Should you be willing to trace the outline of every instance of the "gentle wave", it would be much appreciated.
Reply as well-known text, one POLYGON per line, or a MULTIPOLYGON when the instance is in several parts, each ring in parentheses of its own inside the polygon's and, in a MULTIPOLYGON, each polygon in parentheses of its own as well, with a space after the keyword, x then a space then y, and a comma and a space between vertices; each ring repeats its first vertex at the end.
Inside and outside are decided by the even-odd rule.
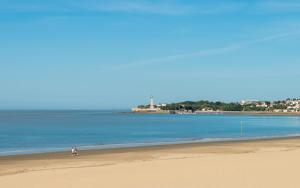
MULTIPOLYGON (((204 138, 196 140, 192 140, 172 141, 165 142, 137 143, 117 144, 95 145, 86 146, 82 146, 76 147, 80 150, 97 150, 112 149, 133 148, 141 147, 160 146, 164 146, 180 144, 204 143, 222 142, 231 141, 239 141, 256 140, 267 139, 288 138, 296 137, 300 136, 300 134, 289 134, 287 135, 268 136, 252 137, 228 138, 204 138)), ((60 148, 50 148, 40 149, 22 150, 18 150, 4 151, 0 152, 0 156, 8 156, 26 154, 37 154, 44 153, 61 152, 65 152, 71 150, 71 148, 67 147, 62 147, 60 148)))

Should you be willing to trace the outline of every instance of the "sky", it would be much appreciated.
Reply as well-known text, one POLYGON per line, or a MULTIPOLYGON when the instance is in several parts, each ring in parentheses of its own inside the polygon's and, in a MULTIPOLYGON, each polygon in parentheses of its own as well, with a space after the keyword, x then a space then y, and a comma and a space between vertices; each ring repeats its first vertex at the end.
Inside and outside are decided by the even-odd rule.
POLYGON ((242 1, 210 0, 106 0, 0 0, 0 109, 128 109, 136 105, 148 103, 150 95, 154 96, 155 102, 166 103, 190 100, 234 101, 247 100, 275 100, 289 98, 300 98, 300 60, 299 56, 300 38, 300 1, 282 0, 246 0, 242 1))

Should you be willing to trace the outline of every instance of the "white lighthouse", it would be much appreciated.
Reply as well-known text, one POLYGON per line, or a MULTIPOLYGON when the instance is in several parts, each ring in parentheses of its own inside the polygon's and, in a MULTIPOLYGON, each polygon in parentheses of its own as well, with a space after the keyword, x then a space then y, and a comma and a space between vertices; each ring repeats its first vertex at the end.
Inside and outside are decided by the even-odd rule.
POLYGON ((162 105, 155 105, 154 100, 152 95, 150 98, 150 104, 145 106, 143 105, 142 105, 139 107, 132 108, 132 112, 139 113, 154 113, 159 112, 161 111, 160 106, 162 105))
POLYGON ((154 101, 152 95, 150 98, 150 109, 154 109, 154 101))

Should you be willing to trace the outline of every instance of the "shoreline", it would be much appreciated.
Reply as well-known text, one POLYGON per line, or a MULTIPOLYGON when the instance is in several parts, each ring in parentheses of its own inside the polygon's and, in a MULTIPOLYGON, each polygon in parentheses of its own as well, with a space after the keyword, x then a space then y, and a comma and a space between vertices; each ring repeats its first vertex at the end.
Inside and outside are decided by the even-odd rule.
POLYGON ((227 187, 235 188, 246 187, 270 187, 274 188, 291 187, 299 187, 298 174, 300 167, 299 161, 300 153, 300 136, 296 137, 256 140, 198 143, 182 144, 133 148, 113 149, 89 151, 80 151, 78 157, 74 157, 68 152, 2 157, 0 159, 0 187, 11 188, 29 188, 36 187, 51 188, 55 187, 74 188, 88 187, 91 188, 106 187, 113 188, 128 187, 133 188, 164 188, 169 187, 178 188, 187 187, 191 188, 208 187, 220 188, 227 187))
MULTIPOLYGON (((266 116, 300 116, 300 112, 278 112, 260 111, 199 111, 201 112, 193 113, 184 112, 182 113, 174 113, 177 115, 217 115, 241 115, 266 116)), ((162 111, 163 112, 158 111, 156 112, 124 112, 122 113, 135 114, 168 114, 175 115, 170 112, 162 111)))
MULTIPOLYGON (((71 162, 76 162, 79 160, 87 160, 99 157, 111 156, 113 158, 114 156, 118 156, 122 157, 118 160, 123 161, 122 156, 124 154, 131 154, 129 153, 137 154, 161 152, 165 152, 179 150, 186 150, 198 148, 200 150, 202 149, 224 147, 234 147, 240 145, 265 144, 270 143, 283 142, 296 141, 300 143, 300 136, 287 136, 283 137, 271 137, 251 139, 228 140, 201 142, 171 143, 169 144, 139 146, 135 147, 113 148, 98 149, 80 150, 79 152, 80 156, 78 158, 71 155, 70 151, 49 152, 43 153, 24 154, 16 155, 0 156, 0 177, 2 176, 43 170, 52 169, 51 165, 47 167, 43 166, 43 161, 52 161, 56 163, 56 165, 62 165, 66 161, 67 163, 71 162), (38 162, 34 165, 26 166, 27 162, 38 162), (16 167, 15 164, 24 164, 16 167), (26 167, 22 166, 25 164, 26 167), (16 168, 11 168, 13 166, 16 168)), ((78 168, 74 163, 71 168, 78 168)), ((210 151, 213 153, 218 153, 218 151, 210 151)), ((105 160, 100 160, 100 162, 108 162, 105 160)), ((100 166, 109 164, 104 163, 100 165, 100 166)), ((67 168, 71 167, 62 167, 62 169, 67 168)), ((139 160, 138 156, 135 160, 137 159, 139 160)), ((206 151, 203 153, 207 153, 206 151)))
MULTIPOLYGON (((101 151, 110 151, 127 150, 138 149, 149 148, 164 147, 175 146, 200 144, 215 144, 222 143, 239 142, 256 141, 273 140, 277 140, 293 138, 300 138, 300 134, 292 134, 288 135, 267 136, 255 137, 248 137, 226 138, 208 138, 189 140, 176 141, 162 142, 137 143, 119 144, 97 145, 85 146, 81 146, 77 147, 81 153, 93 153, 93 152, 97 153, 101 151)), ((7 151, 5 155, 4 152, 0 153, 0 159, 8 157, 36 156, 47 155, 64 153, 70 153, 71 148, 65 148, 55 148, 47 150, 28 150, 28 152, 21 152, 7 151)))
POLYGON ((255 115, 253 116, 257 115, 257 116, 261 115, 264 116, 262 115, 271 116, 300 116, 300 113, 298 112, 273 112, 253 111, 248 112, 244 111, 239 112, 229 111, 223 111, 225 112, 220 112, 220 114, 229 115, 255 115))

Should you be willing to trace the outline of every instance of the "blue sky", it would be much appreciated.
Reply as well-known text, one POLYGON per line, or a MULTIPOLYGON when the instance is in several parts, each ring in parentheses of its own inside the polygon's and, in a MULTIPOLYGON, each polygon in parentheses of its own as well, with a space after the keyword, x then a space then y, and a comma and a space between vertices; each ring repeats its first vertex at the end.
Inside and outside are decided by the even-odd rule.
POLYGON ((185 100, 209 100, 238 101, 244 99, 273 100, 291 97, 300 97, 300 60, 299 56, 300 38, 300 1, 239 1, 153 0, 112 0, 108 1, 86 0, 0 0, 0 109, 106 109, 129 108, 138 104, 147 103, 150 95, 154 95, 156 102, 173 102, 185 100))

